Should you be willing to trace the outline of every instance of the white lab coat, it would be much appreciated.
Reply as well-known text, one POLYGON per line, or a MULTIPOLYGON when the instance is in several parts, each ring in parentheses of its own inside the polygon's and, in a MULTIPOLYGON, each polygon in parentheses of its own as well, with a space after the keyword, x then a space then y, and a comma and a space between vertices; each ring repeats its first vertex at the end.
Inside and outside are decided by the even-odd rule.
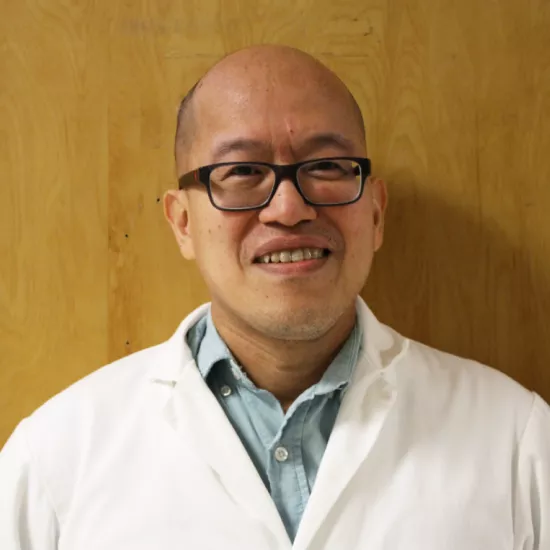
POLYGON ((197 370, 183 336, 205 311, 204 305, 186 318, 169 341, 110 364, 65 390, 21 422, 0 455, 0 550, 286 550, 550 550, 550 410, 541 399, 498 372, 410 341, 378 322, 360 299, 357 306, 365 327, 364 348, 332 433, 293 546, 289 540, 275 506, 234 430, 197 370))

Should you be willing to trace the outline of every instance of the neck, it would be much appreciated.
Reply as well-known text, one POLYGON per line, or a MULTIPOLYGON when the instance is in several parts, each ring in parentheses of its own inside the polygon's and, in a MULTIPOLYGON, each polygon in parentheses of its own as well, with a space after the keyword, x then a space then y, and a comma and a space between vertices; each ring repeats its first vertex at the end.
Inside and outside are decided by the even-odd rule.
POLYGON ((270 337, 240 322, 232 320, 224 311, 212 303, 212 317, 219 334, 249 377, 257 387, 269 391, 278 399, 285 411, 301 393, 319 381, 349 336, 354 327, 356 315, 354 305, 340 317, 331 329, 321 337, 314 340, 283 340, 270 337))

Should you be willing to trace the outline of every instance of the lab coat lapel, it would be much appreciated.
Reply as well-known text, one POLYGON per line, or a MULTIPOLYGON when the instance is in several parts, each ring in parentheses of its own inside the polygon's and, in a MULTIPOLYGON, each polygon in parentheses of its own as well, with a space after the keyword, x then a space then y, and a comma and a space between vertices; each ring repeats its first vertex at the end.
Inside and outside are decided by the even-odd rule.
POLYGON ((186 445, 192 444, 217 475, 224 488, 245 512, 263 524, 271 531, 278 541, 278 548, 290 548, 290 541, 278 512, 253 463, 247 453, 239 438, 216 399, 201 376, 193 360, 185 365, 181 376, 174 386, 172 396, 165 407, 165 416, 186 445))
POLYGON ((375 443, 396 398, 395 364, 407 353, 409 341, 378 322, 360 297, 357 301, 357 311, 362 323, 364 338, 362 352, 340 410, 321 463, 312 493, 305 510, 293 546, 291 544, 275 505, 241 442, 217 401, 200 375, 189 350, 183 342, 187 331, 206 311, 206 305, 198 309, 183 322, 168 343, 166 360, 162 368, 155 371, 155 380, 174 385, 172 396, 165 409, 167 419, 187 445, 191 440, 198 451, 217 474, 224 487, 244 511, 271 530, 281 549, 312 550, 315 534, 340 496, 368 456, 375 443))
POLYGON ((358 305, 358 312, 361 317, 364 329, 363 351, 354 372, 350 386, 344 398, 334 427, 325 450, 311 495, 303 515, 294 544, 293 549, 300 550, 313 549, 312 543, 316 532, 323 523, 331 509, 366 459, 376 442, 396 398, 395 374, 392 368, 396 361, 405 354, 408 347, 408 341, 387 331, 361 301, 358 305))

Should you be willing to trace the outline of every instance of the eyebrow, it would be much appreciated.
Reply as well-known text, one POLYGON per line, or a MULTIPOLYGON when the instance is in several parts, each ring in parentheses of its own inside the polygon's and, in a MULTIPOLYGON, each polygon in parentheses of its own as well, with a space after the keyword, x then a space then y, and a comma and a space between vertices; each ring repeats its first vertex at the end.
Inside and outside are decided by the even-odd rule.
POLYGON ((352 140, 337 132, 327 132, 325 133, 315 134, 306 140, 298 149, 304 155, 319 149, 326 147, 335 147, 345 152, 351 153, 356 147, 352 140))
POLYGON ((267 146, 265 143, 259 140, 238 138, 239 139, 231 139, 221 142, 213 149, 212 160, 215 163, 230 153, 239 152, 245 152, 258 151, 263 149, 267 146))
MULTIPOLYGON (((296 152, 299 157, 304 157, 316 150, 326 147, 335 147, 344 152, 350 153, 356 148, 354 142, 341 134, 336 132, 324 132, 312 136, 308 138, 296 148, 296 152)), ((258 152, 268 150, 270 146, 264 141, 253 139, 238 138, 223 141, 214 148, 212 156, 212 162, 215 163, 220 161, 224 157, 231 153, 238 152, 258 152)))

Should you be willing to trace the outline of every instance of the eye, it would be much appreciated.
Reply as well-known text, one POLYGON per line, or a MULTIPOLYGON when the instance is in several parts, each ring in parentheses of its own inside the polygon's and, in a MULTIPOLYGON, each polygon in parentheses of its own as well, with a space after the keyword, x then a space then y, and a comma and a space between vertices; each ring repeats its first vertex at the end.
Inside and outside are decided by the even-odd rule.
POLYGON ((309 165, 309 169, 312 171, 318 170, 323 171, 338 170, 342 168, 337 162, 333 161, 320 161, 309 165))
POLYGON ((234 165, 236 166, 228 167, 226 177, 247 177, 260 175, 263 173, 257 165, 234 165))
POLYGON ((307 174, 313 177, 323 179, 334 179, 341 178, 346 176, 355 175, 353 162, 342 159, 337 159, 335 160, 321 160, 313 162, 305 166, 307 174))
POLYGON ((268 179, 269 168, 263 165, 253 163, 247 164, 231 164, 219 166, 212 171, 210 175, 210 183, 219 186, 233 187, 238 187, 242 188, 243 186, 252 187, 260 184, 268 179))

